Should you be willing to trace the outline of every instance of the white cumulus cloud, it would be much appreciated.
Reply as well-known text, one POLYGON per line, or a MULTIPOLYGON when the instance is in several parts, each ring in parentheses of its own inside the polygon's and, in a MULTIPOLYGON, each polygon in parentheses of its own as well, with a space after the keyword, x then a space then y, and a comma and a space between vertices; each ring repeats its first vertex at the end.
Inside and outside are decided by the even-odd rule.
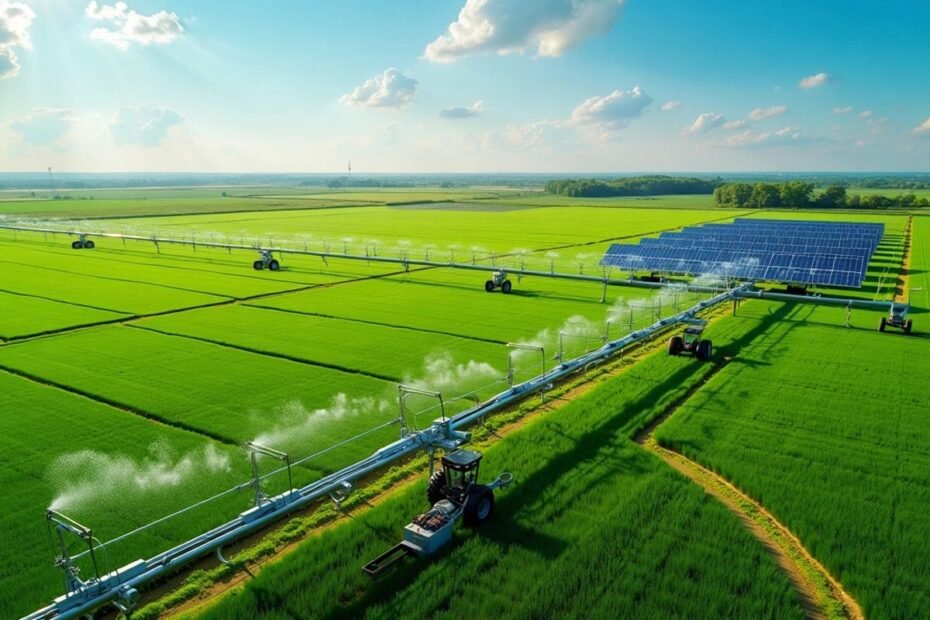
POLYGON ((829 74, 822 72, 805 77, 799 81, 798 86, 803 89, 811 89, 822 86, 830 82, 832 78, 829 74))
POLYGON ((628 91, 616 90, 605 96, 597 96, 589 98, 577 106, 572 113, 570 122, 574 124, 587 125, 593 124, 601 126, 606 129, 613 129, 624 126, 631 120, 640 116, 646 107, 651 104, 652 98, 638 86, 628 91))
POLYGON ((721 126, 725 129, 734 129, 739 128, 745 125, 748 121, 741 119, 737 119, 739 120, 728 121, 721 126))
POLYGON ((458 119, 474 117, 479 115, 484 110, 484 105, 482 100, 478 100, 469 106, 454 106, 448 107, 440 111, 440 116, 449 119, 458 119))
POLYGON ((723 146, 743 148, 770 147, 805 144, 812 141, 797 127, 787 126, 777 131, 771 132, 755 132, 748 130, 730 136, 723 140, 723 146))
POLYGON ((913 134, 917 135, 926 134, 930 133, 930 116, 924 122, 916 127, 912 130, 913 134))
POLYGON ((181 124, 184 119, 178 112, 170 109, 147 106, 121 108, 109 126, 110 134, 117 145, 136 145, 150 147, 159 145, 171 128, 181 124))
POLYGON ((726 123, 726 119, 722 114, 714 113, 701 113, 696 119, 692 125, 684 129, 683 133, 688 134, 697 134, 704 133, 721 126, 726 123))
POLYGON ((0 0, 0 79, 11 78, 19 74, 19 66, 15 48, 32 49, 29 30, 36 15, 29 5, 21 2, 10 2, 6 0, 0 0))
POLYGON ((20 134, 24 142, 34 146, 45 146, 55 144, 72 126, 76 119, 70 109, 35 108, 29 115, 16 120, 9 124, 12 130, 20 134))
POLYGON ((418 81, 408 77, 395 68, 391 67, 355 88, 352 92, 341 97, 340 101, 345 104, 371 108, 402 108, 411 102, 415 96, 418 81))
POLYGON ((858 118, 866 119, 870 118, 873 114, 874 113, 870 110, 864 110, 858 114, 858 118))
POLYGON ((762 120, 783 115, 789 109, 784 105, 779 105, 766 108, 757 108, 752 110, 749 115, 750 119, 755 120, 762 120))
POLYGON ((659 111, 673 111, 677 109, 681 106, 681 101, 669 101, 662 104, 659 111))
POLYGON ((853 110, 853 106, 845 106, 843 107, 834 107, 832 112, 837 115, 846 114, 853 110))
POLYGON ((428 61, 447 63, 469 56, 483 54, 510 54, 531 51, 541 57, 557 57, 590 37, 606 33, 619 17, 623 0, 535 0, 531 2, 515 2, 511 0, 467 0, 456 21, 449 25, 447 32, 426 46, 424 56, 428 61))
POLYGON ((107 22, 107 27, 94 28, 90 34, 91 38, 113 45, 121 49, 127 49, 133 43, 145 46, 153 44, 168 44, 185 32, 179 18, 175 13, 163 10, 149 15, 144 15, 130 9, 126 3, 121 1, 111 5, 102 5, 92 0, 85 10, 86 16, 96 21, 107 22))

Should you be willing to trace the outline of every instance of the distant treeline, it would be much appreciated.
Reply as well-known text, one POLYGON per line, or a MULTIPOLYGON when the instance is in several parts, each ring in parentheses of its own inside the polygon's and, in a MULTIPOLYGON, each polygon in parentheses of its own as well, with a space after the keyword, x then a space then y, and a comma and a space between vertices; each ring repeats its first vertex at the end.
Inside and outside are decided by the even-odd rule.
POLYGON ((801 181, 790 181, 783 183, 726 183, 714 189, 714 197, 718 206, 743 208, 852 208, 875 209, 928 207, 930 203, 927 198, 919 198, 912 194, 904 194, 893 197, 869 194, 865 195, 849 194, 843 185, 832 185, 826 188, 822 192, 816 193, 814 184, 801 181))
POLYGON ((692 177, 676 177, 661 175, 651 175, 608 180, 596 179, 564 179, 548 181, 545 185, 545 190, 550 193, 573 197, 649 196, 657 195, 698 194, 711 194, 722 181, 719 177, 712 179, 703 179, 692 177))

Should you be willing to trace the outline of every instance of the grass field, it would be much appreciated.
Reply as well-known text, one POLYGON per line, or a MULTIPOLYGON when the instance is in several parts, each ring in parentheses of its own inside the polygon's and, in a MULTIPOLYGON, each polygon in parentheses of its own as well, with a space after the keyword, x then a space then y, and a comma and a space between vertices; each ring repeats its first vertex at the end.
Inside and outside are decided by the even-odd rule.
MULTIPOLYGON (((29 453, 29 463, 3 474, 19 502, 5 518, 31 570, 8 574, 16 586, 0 587, 0 617, 20 615, 47 601, 61 588, 46 551, 43 510, 58 498, 98 485, 104 490, 66 512, 110 537, 247 478, 244 441, 256 439, 301 458, 370 430, 369 434, 311 459, 295 471, 295 483, 305 483, 398 437, 396 382, 442 391, 452 412, 468 406, 467 393, 486 397, 505 388, 509 341, 542 344, 548 368, 560 347, 568 358, 600 345, 608 323, 613 338, 695 300, 613 286, 601 304, 601 285, 532 278, 514 279, 514 294, 484 293, 485 273, 434 268, 403 271, 391 265, 287 256, 279 273, 252 270, 253 253, 100 239, 95 250, 73 251, 68 236, 0 232, 0 388, 15 398, 0 400, 7 454, 29 453)), ((240 607, 221 607, 215 613, 270 615, 275 598, 315 574, 322 585, 294 600, 351 615, 407 617, 456 613, 493 583, 504 593, 525 593, 529 614, 585 608, 603 616, 706 617, 794 617, 800 608, 782 573, 727 511, 628 441, 629 435, 704 377, 710 366, 660 356, 632 369, 591 396, 487 450, 489 469, 510 468, 529 481, 502 496, 502 517, 487 534, 468 534, 434 567, 419 566, 382 589, 360 585, 358 561, 397 538, 404 521, 420 507, 421 488, 402 495, 321 539, 355 554, 339 567, 320 541, 278 569, 279 585, 248 591, 240 607), (466 589, 444 570, 447 561, 462 564, 475 576, 466 589), (557 574, 573 576, 554 588, 545 585, 557 574), (556 491, 575 500, 551 502, 556 491)), ((664 208, 561 206, 502 210, 373 206, 115 219, 98 226, 216 240, 251 238, 362 251, 377 239, 377 252, 442 255, 454 247, 457 261, 522 250, 530 266, 592 273, 610 239, 628 239, 744 213, 717 209, 677 208, 680 197, 655 201, 664 208)), ((876 438, 895 398, 918 398, 894 382, 902 365, 895 338, 863 330, 839 330, 856 363, 807 365, 843 321, 840 311, 770 315, 764 303, 752 302, 712 329, 739 354, 708 386, 745 365, 734 386, 756 371, 778 386, 805 376, 857 382, 856 401, 869 404, 847 434, 828 434, 847 420, 836 416, 802 430, 829 437, 838 450, 863 438, 919 461, 923 435, 907 429, 904 444, 880 444, 876 438), (882 373, 868 373, 864 359, 884 359, 882 373), (768 368, 762 354, 779 362, 768 368), (792 346, 770 345, 781 337, 792 346)), ((724 471, 805 536, 814 550, 873 610, 895 593, 920 590, 893 570, 885 580, 867 562, 884 541, 851 558, 834 548, 845 538, 835 516, 822 518, 817 501, 781 501, 798 490, 799 478, 773 482, 745 462, 724 471)), ((115 564, 156 552, 201 529, 232 517, 250 504, 246 491, 111 550, 115 564)), ((839 218, 886 222, 888 235, 858 296, 886 298, 893 292, 907 221, 903 216, 844 214, 839 218)), ((674 421, 694 436, 693 456, 729 454, 731 443, 715 441, 744 427, 699 404, 707 386, 685 405, 697 410, 674 421), (707 409, 718 430, 712 441, 695 432, 687 422, 707 409)), ((108 200, 113 214, 161 203, 213 202, 206 187, 187 194, 148 190, 145 199, 115 190, 108 200)), ((930 225, 916 217, 911 282, 917 288, 926 278, 930 225)), ((876 497, 884 511, 854 525, 902 529, 880 521, 898 498, 863 484, 850 497, 876 497)), ((516 381, 540 372, 540 356, 516 354, 516 381)), ((333 195, 359 195, 302 189, 279 199, 305 203, 333 195)), ((497 191, 479 188, 442 194, 449 200, 472 200, 497 191)), ((439 414, 417 400, 416 425, 426 425, 439 414)), ((765 217, 837 218, 834 214, 759 213, 765 217)), ((93 215, 97 199, 68 202, 90 210, 67 216, 93 215)), ((912 511, 928 500, 916 491, 904 509, 912 511)), ((387 204, 405 192, 370 192, 387 204)), ((875 316, 854 312, 854 323, 874 322, 875 316)), ((854 485, 854 479, 836 474, 835 485, 854 485)), ((774 389, 748 382, 753 394, 774 389)), ((280 475, 270 482, 270 490, 283 490, 280 475)), ((276 199, 235 197, 222 200, 265 201, 276 199)), ((907 469, 908 485, 923 480, 907 469)))

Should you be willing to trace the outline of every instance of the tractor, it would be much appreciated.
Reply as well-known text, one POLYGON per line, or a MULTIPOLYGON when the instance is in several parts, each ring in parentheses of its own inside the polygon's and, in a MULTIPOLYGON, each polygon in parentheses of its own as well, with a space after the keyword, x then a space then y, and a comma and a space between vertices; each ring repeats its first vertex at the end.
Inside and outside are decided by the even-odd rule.
POLYGON ((260 258, 253 263, 253 268, 259 271, 266 267, 271 271, 276 271, 280 269, 279 261, 273 258, 271 250, 259 249, 260 258))
POLYGON ((71 245, 72 249, 92 249, 96 246, 93 240, 87 239, 85 234, 80 234, 78 240, 72 242, 71 245))
POLYGON ((668 355, 676 356, 686 353, 692 354, 696 358, 703 361, 709 360, 712 355, 712 343, 709 339, 701 338, 706 327, 706 321, 697 320, 692 324, 687 327, 681 335, 676 335, 671 337, 668 344, 668 355))
POLYGON ((887 317, 881 317, 879 325, 879 332, 885 332, 888 326, 899 328, 903 330, 906 335, 912 333, 912 320, 907 318, 909 310, 909 304, 897 302, 892 302, 889 308, 889 313, 887 317))
POLYGON ((493 292, 496 288, 500 288, 503 293, 508 294, 512 291, 512 282, 507 277, 505 270, 500 270, 492 273, 491 279, 487 280, 485 283, 485 292, 493 292))
POLYGON ((456 520, 461 516, 466 526, 477 527, 491 518, 494 508, 494 490, 508 486, 513 480, 513 475, 508 472, 501 473, 494 481, 486 485, 478 483, 479 467, 482 455, 474 451, 460 449, 441 457, 442 469, 435 471, 430 477, 427 489, 427 498, 432 508, 416 517, 405 527, 403 540, 364 566, 363 570, 371 577, 376 577, 397 561, 408 555, 431 556, 451 540, 453 527, 456 520))

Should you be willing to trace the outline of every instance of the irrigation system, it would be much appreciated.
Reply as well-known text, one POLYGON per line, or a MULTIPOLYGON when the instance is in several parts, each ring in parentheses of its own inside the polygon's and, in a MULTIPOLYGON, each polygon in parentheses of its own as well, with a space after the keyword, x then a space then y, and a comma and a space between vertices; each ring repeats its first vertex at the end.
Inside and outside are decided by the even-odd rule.
MULTIPOLYGON (((498 288, 510 293, 511 287, 507 276, 550 278, 602 284, 601 302, 607 302, 607 286, 622 286, 653 289, 666 289, 671 284, 655 279, 637 279, 631 274, 625 278, 610 277, 610 267, 602 267, 601 275, 562 272, 556 271, 554 261, 550 262, 550 270, 526 269, 524 261, 518 268, 494 264, 495 259, 502 257, 493 255, 479 260, 491 260, 492 264, 481 264, 474 254, 470 262, 455 261, 452 253, 449 261, 430 260, 428 250, 422 259, 407 256, 383 256, 369 250, 367 244, 365 254, 350 253, 345 243, 342 252, 326 250, 320 251, 311 249, 254 244, 208 241, 160 236, 73 229, 43 225, 0 223, 0 230, 61 235, 78 238, 71 244, 74 249, 91 249, 95 247, 91 237, 153 243, 159 252, 161 244, 218 249, 229 251, 238 250, 257 252, 259 257, 252 264, 257 269, 267 268, 276 272, 281 264, 273 256, 300 255, 321 258, 324 262, 333 259, 371 262, 401 265, 406 272, 412 267, 426 267, 491 272, 490 277, 484 284, 488 292, 498 288)), ((751 298, 830 305, 877 310, 889 310, 893 305, 888 302, 771 292, 736 286, 734 299, 751 298)), ((714 293, 721 291, 721 286, 706 286, 687 284, 689 292, 714 293)))
MULTIPOLYGON (((444 394, 412 386, 398 385, 399 417, 322 451, 324 452, 392 425, 400 425, 400 438, 360 460, 297 489, 290 483, 287 491, 273 496, 265 493, 261 483, 270 476, 286 470, 289 482, 291 468, 323 452, 292 462, 288 454, 253 442, 246 446, 252 462, 252 479, 224 492, 102 543, 91 530, 52 508, 45 514, 50 537, 58 549, 55 565, 64 572, 65 594, 25 617, 30 620, 64 619, 88 616, 109 604, 129 614, 140 602, 139 588, 213 552, 223 562, 222 547, 240 540, 293 513, 327 497, 338 505, 350 494, 358 480, 423 450, 429 455, 431 474, 436 450, 453 451, 472 437, 467 428, 489 415, 533 395, 544 395, 555 383, 575 373, 587 371, 634 344, 643 342, 676 325, 694 323, 699 314, 729 301, 736 306, 740 299, 764 299, 885 310, 892 306, 887 302, 775 293, 757 289, 751 281, 726 288, 675 284, 678 290, 713 295, 688 308, 610 341, 609 324, 601 347, 566 361, 560 350, 551 369, 545 369, 546 352, 542 346, 511 343, 506 380, 509 387, 484 402, 478 402, 459 413, 447 417, 444 394), (225 523, 147 559, 140 559, 109 572, 102 572, 98 556, 114 544, 221 497, 251 488, 254 494, 253 506, 225 523), (542 358, 541 373, 528 380, 515 384, 512 355, 517 349, 542 358), (411 394, 435 400, 439 416, 423 429, 416 422, 416 416, 405 403, 411 394), (257 459, 261 454, 285 464, 273 472, 261 474, 257 459), (82 579, 77 562, 90 563, 94 574, 82 579), (79 553, 70 553, 75 539, 87 548, 79 553)), ((144 241, 158 244, 175 244, 255 251, 266 261, 274 253, 402 264, 405 268, 421 266, 488 271, 489 265, 471 264, 379 256, 185 240, 101 232, 84 232, 52 228, 1 224, 2 230, 75 235, 84 249, 89 237, 144 241)), ((514 275, 558 278, 614 285, 667 288, 670 284, 578 274, 525 270, 511 270, 514 275)))

